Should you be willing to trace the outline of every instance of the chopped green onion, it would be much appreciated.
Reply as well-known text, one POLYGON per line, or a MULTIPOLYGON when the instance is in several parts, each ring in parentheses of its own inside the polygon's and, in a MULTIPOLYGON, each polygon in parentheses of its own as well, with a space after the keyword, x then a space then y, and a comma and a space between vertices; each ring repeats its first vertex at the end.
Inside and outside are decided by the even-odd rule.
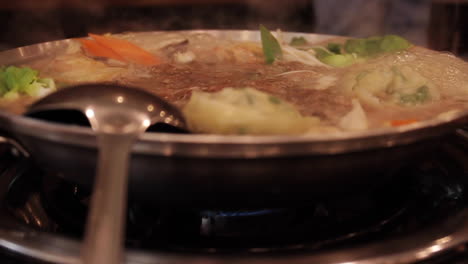
POLYGON ((328 50, 324 48, 314 48, 315 54, 316 52, 316 57, 322 62, 328 65, 335 67, 345 67, 350 65, 356 62, 357 57, 353 54, 339 54, 333 53, 328 50))
POLYGON ((366 54, 364 54, 364 56, 368 56, 370 57, 375 56, 383 52, 382 51, 380 47, 380 46, 382 39, 382 37, 370 37, 365 40, 365 48, 366 54))
POLYGON ((392 52, 401 50, 405 50, 411 46, 411 43, 405 39, 401 37, 394 35, 386 35, 388 36, 384 36, 384 37, 380 44, 380 47, 383 52, 392 52))
POLYGON ((325 57, 321 59, 320 60, 324 63, 331 66, 336 67, 345 67, 351 65, 356 62, 356 57, 352 54, 333 54, 333 55, 325 57))
POLYGON ((370 57, 374 57, 384 53, 393 52, 407 49, 407 48, 411 47, 411 43, 401 37, 394 35, 388 35, 384 36, 380 36, 365 38, 360 38, 348 39, 344 45, 337 43, 328 43, 326 47, 314 48, 317 58, 324 63, 336 67, 343 67, 351 65, 356 62, 370 57))
POLYGON ((341 54, 342 53, 341 51, 342 45, 338 43, 328 43, 327 48, 330 52, 337 54, 341 54))
POLYGON ((306 45, 308 43, 306 39, 305 38, 301 36, 302 37, 293 37, 290 42, 290 45, 293 46, 297 46, 306 45))
POLYGON ((407 40, 401 37, 394 35, 385 35, 387 36, 371 37, 363 39, 349 39, 345 44, 344 50, 349 53, 355 53, 360 56, 366 57, 370 57, 378 55, 383 53, 403 50, 408 48, 412 45, 407 40))
POLYGON ((33 96, 42 96, 50 92, 55 90, 55 84, 53 80, 46 78, 42 79, 38 77, 38 71, 32 69, 27 67, 7 66, 9 67, 0 67, 0 96, 7 99, 14 99, 18 98, 20 94, 23 94, 33 96))
POLYGON ((326 57, 334 55, 334 54, 327 50, 327 49, 320 47, 318 48, 313 48, 313 49, 315 52, 316 57, 320 60, 321 60, 326 57))
POLYGON ((366 40, 364 39, 351 39, 347 40, 344 46, 345 51, 348 53, 354 53, 360 56, 365 56, 367 55, 366 44, 366 40))

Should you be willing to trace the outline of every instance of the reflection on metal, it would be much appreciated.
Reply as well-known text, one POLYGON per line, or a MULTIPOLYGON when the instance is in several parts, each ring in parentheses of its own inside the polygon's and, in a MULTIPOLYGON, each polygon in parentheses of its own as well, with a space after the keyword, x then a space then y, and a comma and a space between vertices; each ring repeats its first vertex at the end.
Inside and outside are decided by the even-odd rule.
MULTIPOLYGON (((444 248, 440 245, 436 245, 438 244, 434 245, 428 248, 431 253, 435 253, 440 251, 444 248)), ((437 244, 437 241, 436 242, 437 244)))
POLYGON ((85 113, 88 118, 94 118, 95 114, 93 109, 89 108, 85 110, 85 113))
POLYGON ((165 118, 164 121, 166 123, 171 123, 173 120, 173 116, 172 115, 170 116, 165 118))
POLYGON ((13 146, 12 151, 16 157, 17 156, 21 155, 24 157, 29 157, 30 155, 28 151, 19 143, 15 140, 13 139, 0 136, 0 143, 5 143, 10 145, 13 146))
POLYGON ((441 245, 448 243, 452 240, 452 237, 451 236, 447 236, 442 238, 441 238, 435 241, 436 244, 441 245))
MULTIPOLYGON (((338 249, 319 251, 307 244, 294 245, 294 248, 301 249, 301 253, 296 255, 290 254, 285 257, 270 254, 263 248, 253 248, 250 254, 228 255, 230 256, 215 254, 214 249, 212 254, 188 255, 155 251, 144 251, 126 250, 126 263, 137 264, 148 264, 152 263, 165 264, 181 263, 192 264, 208 263, 225 264, 302 264, 317 263, 340 264, 388 264, 411 263, 417 260, 422 260, 433 257, 448 249, 455 249, 460 245, 468 244, 468 208, 459 211, 457 206, 457 210, 444 219, 424 228, 418 229, 420 231, 407 233, 388 239, 377 239, 372 242, 363 242, 356 246, 338 249)), ((33 257, 45 261, 57 263, 79 263, 80 241, 49 233, 39 232, 20 223, 8 214, 0 214, 0 246, 21 254, 33 257)), ((211 231, 208 226, 209 218, 203 218, 201 224, 207 227, 201 231, 209 235, 211 231)), ((31 210, 37 214, 37 210, 33 209, 36 202, 36 198, 28 200, 31 210)))
MULTIPOLYGON (((23 58, 24 54, 23 48, 19 48, 18 51, 21 57, 22 56, 23 58)), ((40 50, 42 50, 41 48, 40 50)))
MULTIPOLYGON (((126 250, 126 263, 135 264, 157 263, 161 264, 178 263, 193 264, 206 263, 229 264, 283 264, 286 259, 288 264, 320 263, 335 264, 386 264, 409 263, 431 257, 444 250, 449 249, 468 242, 468 208, 444 223, 400 239, 384 240, 354 248, 306 254, 302 253, 298 255, 288 255, 287 259, 257 252, 254 258, 247 255, 225 257, 227 256, 212 254, 194 255, 154 252, 147 252, 131 250, 126 250)), ((0 228, 0 246, 19 253, 44 261, 72 264, 79 263, 80 242, 51 234, 25 230, 6 215, 2 215, 0 219, 3 227, 7 222, 10 228, 0 228)), ((303 245, 306 251, 308 245, 303 245)))

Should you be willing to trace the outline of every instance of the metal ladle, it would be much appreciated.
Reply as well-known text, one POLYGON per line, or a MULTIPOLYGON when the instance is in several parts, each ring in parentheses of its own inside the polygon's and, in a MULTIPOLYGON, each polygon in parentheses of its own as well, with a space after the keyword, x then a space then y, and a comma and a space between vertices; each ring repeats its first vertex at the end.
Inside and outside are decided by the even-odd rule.
POLYGON ((183 116, 179 110, 162 99, 142 90, 117 85, 103 84, 91 84, 71 87, 58 91, 38 101, 30 107, 27 114, 58 110, 79 110, 85 114, 97 136, 97 142, 99 149, 96 178, 87 221, 84 242, 82 248, 82 261, 87 264, 121 263, 123 258, 123 245, 126 209, 129 158, 131 147, 136 138, 141 134, 152 124, 160 122, 184 129, 185 123, 183 116))

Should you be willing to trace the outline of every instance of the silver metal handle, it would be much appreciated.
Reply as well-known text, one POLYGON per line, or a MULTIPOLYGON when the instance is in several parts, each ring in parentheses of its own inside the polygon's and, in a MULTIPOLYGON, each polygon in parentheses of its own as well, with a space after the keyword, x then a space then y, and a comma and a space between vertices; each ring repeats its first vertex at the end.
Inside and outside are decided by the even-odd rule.
POLYGON ((96 178, 91 202, 91 206, 88 217, 84 242, 82 249, 82 257, 83 263, 90 264, 114 264, 121 263, 123 255, 124 232, 126 216, 127 198, 128 167, 129 161, 129 151, 136 136, 131 135, 113 134, 98 134, 98 144, 100 148, 96 178))
POLYGON ((457 136, 458 136, 464 139, 464 140, 468 140, 468 128, 466 127, 462 128, 459 128, 455 131, 457 136))

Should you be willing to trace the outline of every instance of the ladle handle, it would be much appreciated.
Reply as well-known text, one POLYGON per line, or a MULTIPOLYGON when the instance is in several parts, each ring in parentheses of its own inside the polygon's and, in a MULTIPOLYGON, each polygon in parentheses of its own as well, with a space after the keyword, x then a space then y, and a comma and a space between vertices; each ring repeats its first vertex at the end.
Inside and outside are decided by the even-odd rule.
POLYGON ((82 248, 82 259, 84 264, 114 264, 121 263, 123 259, 123 249, 124 229, 126 217, 128 176, 129 152, 136 135, 108 134, 99 134, 98 137, 99 152, 96 177, 91 201, 83 247, 82 248))

